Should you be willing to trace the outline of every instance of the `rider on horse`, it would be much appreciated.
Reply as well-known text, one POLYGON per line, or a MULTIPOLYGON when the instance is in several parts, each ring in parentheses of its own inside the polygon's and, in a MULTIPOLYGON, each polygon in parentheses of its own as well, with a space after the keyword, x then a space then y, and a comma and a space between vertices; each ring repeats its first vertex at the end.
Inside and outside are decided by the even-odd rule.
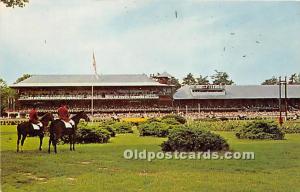
POLYGON ((58 113, 59 119, 63 121, 65 124, 66 128, 72 128, 75 124, 73 120, 71 118, 70 120, 70 115, 68 111, 68 108, 66 104, 62 104, 60 108, 59 106, 58 113), (72 127, 68 127, 68 122, 71 126, 72 127))
POLYGON ((39 120, 38 116, 38 112, 36 108, 36 105, 33 105, 33 106, 29 113, 29 121, 32 125, 34 130, 38 130, 42 127, 42 123, 39 120))

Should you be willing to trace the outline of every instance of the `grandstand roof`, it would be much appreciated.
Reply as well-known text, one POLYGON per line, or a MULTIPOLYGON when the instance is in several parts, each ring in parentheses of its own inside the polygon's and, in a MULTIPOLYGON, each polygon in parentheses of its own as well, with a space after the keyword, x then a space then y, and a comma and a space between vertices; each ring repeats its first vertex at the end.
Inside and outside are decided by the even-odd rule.
POLYGON ((116 74, 112 75, 99 75, 97 80, 96 75, 34 75, 27 79, 11 86, 16 88, 21 87, 48 87, 71 86, 127 86, 169 86, 167 85, 161 84, 155 81, 150 78, 145 74, 116 74))
MULTIPOLYGON (((279 86, 277 85, 226 85, 225 88, 225 94, 221 95, 217 95, 213 93, 200 94, 194 93, 193 94, 192 89, 197 88, 197 86, 190 86, 186 85, 177 90, 173 97, 175 100, 178 99, 251 99, 278 98, 279 96, 279 86)), ((300 98, 300 85, 288 85, 288 90, 287 97, 290 98, 300 98)), ((282 97, 284 97, 284 89, 282 86, 282 97)))

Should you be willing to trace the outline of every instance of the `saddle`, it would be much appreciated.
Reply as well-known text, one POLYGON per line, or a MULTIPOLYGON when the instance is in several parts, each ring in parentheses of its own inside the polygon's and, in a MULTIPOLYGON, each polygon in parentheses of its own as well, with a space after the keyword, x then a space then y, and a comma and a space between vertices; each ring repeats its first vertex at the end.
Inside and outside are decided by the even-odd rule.
POLYGON ((75 125, 75 123, 71 118, 69 122, 67 122, 63 120, 61 120, 65 125, 66 128, 73 128, 75 125))
POLYGON ((34 130, 41 130, 39 129, 43 126, 41 122, 40 122, 36 124, 31 123, 34 130))

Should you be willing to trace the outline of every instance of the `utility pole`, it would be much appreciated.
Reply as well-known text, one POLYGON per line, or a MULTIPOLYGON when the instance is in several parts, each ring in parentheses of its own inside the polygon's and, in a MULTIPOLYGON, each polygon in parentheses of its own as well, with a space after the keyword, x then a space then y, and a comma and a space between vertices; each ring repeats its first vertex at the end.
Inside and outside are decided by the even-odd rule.
POLYGON ((283 122, 282 123, 282 118, 281 103, 281 75, 279 78, 279 122, 280 126, 281 126, 283 122))
POLYGON ((92 82, 91 98, 91 110, 92 122, 93 122, 94 108, 94 87, 92 82))
POLYGON ((285 76, 285 83, 284 81, 285 89, 285 115, 287 121, 288 115, 288 109, 287 94, 287 76, 285 76))
POLYGON ((0 84, 0 119, 2 116, 2 84, 0 84))

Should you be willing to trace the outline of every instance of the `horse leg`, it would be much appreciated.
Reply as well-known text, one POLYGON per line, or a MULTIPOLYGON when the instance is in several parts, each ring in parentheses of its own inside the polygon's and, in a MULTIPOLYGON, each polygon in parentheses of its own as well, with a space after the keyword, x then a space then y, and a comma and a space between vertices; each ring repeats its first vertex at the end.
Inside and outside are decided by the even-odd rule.
POLYGON ((72 135, 73 145, 73 151, 75 151, 75 142, 76 142, 75 138, 75 134, 72 135))
POLYGON ((52 141, 53 136, 51 135, 50 134, 49 140, 48 153, 50 154, 51 141, 52 141))
POLYGON ((23 145, 25 140, 27 136, 27 134, 24 134, 21 140, 21 152, 23 152, 23 145))
POLYGON ((18 134, 17 145, 17 152, 19 152, 19 146, 21 138, 21 134, 18 130, 18 134))
POLYGON ((42 148, 43 139, 44 135, 42 133, 39 137, 40 139, 40 144, 39 149, 41 152, 42 148))
POLYGON ((72 143, 73 141, 72 136, 73 135, 69 134, 69 138, 70 146, 70 151, 72 151, 72 143))
POLYGON ((54 152, 57 153, 57 146, 56 146, 57 144, 57 140, 55 136, 54 136, 52 141, 54 149, 54 152))

